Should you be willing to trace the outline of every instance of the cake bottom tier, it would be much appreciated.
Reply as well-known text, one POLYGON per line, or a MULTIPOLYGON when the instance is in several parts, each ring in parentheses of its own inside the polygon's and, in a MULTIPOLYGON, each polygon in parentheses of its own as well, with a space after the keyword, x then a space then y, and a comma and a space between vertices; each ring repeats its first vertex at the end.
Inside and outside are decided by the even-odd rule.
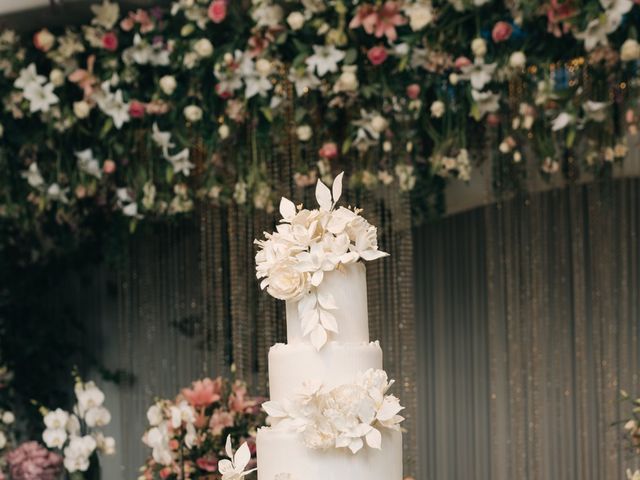
POLYGON ((402 461, 402 433, 395 431, 383 432, 381 450, 365 447, 354 455, 347 449, 316 450, 306 447, 299 433, 275 431, 270 428, 263 428, 258 431, 257 440, 258 470, 258 480, 403 480, 402 461))

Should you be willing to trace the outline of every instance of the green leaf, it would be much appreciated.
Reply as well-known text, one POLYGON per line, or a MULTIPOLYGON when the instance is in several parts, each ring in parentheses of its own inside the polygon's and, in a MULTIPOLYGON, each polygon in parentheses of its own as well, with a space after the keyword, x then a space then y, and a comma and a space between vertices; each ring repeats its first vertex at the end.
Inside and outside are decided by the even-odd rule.
POLYGON ((304 119, 307 113, 307 110, 303 108, 296 108, 294 116, 295 123, 297 124, 301 123, 304 119))
POLYGON ((260 111, 269 122, 272 123, 273 121, 273 116, 271 108, 267 107, 261 107, 260 111))
POLYGON ((567 147, 571 149, 575 141, 576 135, 576 130, 572 128, 568 131, 566 139, 567 147))
POLYGON ((99 134, 99 139, 104 139, 109 132, 112 128, 113 126, 113 122, 111 118, 108 118, 102 128, 99 134))
POLYGON ((168 165, 165 172, 165 176, 167 183, 171 184, 174 176, 173 166, 168 165))
POLYGON ((343 143, 342 148, 342 154, 344 155, 348 153, 351 148, 352 144, 352 140, 351 138, 347 138, 343 143))
POLYGON ((352 48, 348 50, 347 51, 343 63, 347 65, 350 65, 356 62, 358 55, 358 53, 356 49, 352 48))

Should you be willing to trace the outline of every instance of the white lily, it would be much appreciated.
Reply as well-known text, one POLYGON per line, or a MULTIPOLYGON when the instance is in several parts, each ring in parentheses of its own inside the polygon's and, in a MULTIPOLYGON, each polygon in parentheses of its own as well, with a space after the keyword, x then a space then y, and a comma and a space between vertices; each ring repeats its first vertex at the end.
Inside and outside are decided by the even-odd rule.
POLYGON ((321 84, 320 80, 315 76, 313 72, 305 68, 294 68, 292 67, 289 72, 289 80, 294 83, 297 96, 301 97, 310 91, 318 88, 321 84))
POLYGON ((575 117, 567 112, 561 112, 552 122, 552 131, 559 131, 567 127, 575 122, 575 117))
POLYGON ((476 90, 482 90, 493 78, 497 65, 496 63, 489 64, 485 64, 483 58, 476 58, 473 64, 461 68, 462 74, 460 78, 465 80, 469 80, 473 89, 476 90))
POLYGON ((472 97, 478 109, 478 117, 476 117, 477 121, 483 117, 488 113, 493 113, 499 110, 499 103, 500 95, 489 91, 481 92, 474 89, 471 93, 472 93, 472 97))
POLYGON ((32 84, 44 85, 47 81, 46 77, 38 74, 34 63, 32 63, 25 68, 21 69, 18 78, 14 81, 14 86, 19 89, 24 89, 28 86, 32 84))
POLYGON ((177 153, 173 155, 169 155, 165 157, 167 161, 171 164, 175 173, 181 173, 186 176, 189 176, 190 172, 196 166, 189 161, 190 153, 188 148, 184 148, 184 149, 177 153))
POLYGON ((100 167, 99 161, 94 157, 91 149, 87 149, 75 153, 77 160, 78 168, 85 173, 86 173, 99 179, 102 177, 102 171, 100 167))
POLYGON ((251 456, 249 448, 246 442, 242 444, 234 454, 230 435, 227 438, 225 449, 227 456, 230 458, 221 460, 218 465, 219 471, 222 475, 222 480, 240 480, 249 474, 254 472, 256 469, 245 471, 246 468, 251 459, 251 456))
POLYGON ((307 58, 305 62, 311 71, 317 71, 318 76, 322 77, 330 72, 334 73, 338 71, 338 63, 342 61, 345 57, 345 52, 337 49, 334 45, 326 46, 313 45, 314 54, 307 58))
POLYGON ((26 171, 21 172, 21 176, 26 179, 29 185, 34 188, 41 188, 44 184, 44 180, 40 172, 38 167, 37 162, 33 162, 26 171))
POLYGON ((51 83, 47 83, 43 85, 36 82, 32 82, 24 88, 24 98, 30 102, 30 112, 35 113, 39 111, 45 113, 49 111, 51 107, 59 102, 59 98, 54 92, 54 85, 51 83))

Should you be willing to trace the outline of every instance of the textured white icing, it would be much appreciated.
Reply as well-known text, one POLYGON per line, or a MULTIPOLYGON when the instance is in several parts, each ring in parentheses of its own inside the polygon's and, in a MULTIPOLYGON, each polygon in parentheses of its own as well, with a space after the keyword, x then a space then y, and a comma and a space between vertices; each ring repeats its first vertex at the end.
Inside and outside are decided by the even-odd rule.
POLYGON ((383 364, 383 354, 378 342, 354 344, 337 342, 328 343, 318 352, 312 345, 301 342, 289 345, 277 344, 271 348, 269 354, 269 374, 270 396, 271 400, 280 401, 290 397, 302 384, 306 380, 312 379, 322 381, 325 387, 330 388, 353 382, 357 374, 372 369, 381 369, 383 364))
MULTIPOLYGON (((326 272, 322 281, 318 288, 318 292, 324 294, 331 294, 334 298, 337 309, 331 311, 337 321, 339 333, 336 334, 329 332, 329 342, 333 341, 349 343, 362 343, 369 342, 369 336, 366 283, 366 269, 362 262, 348 265, 340 270, 326 272)), ((309 337, 301 338, 301 324, 298 314, 298 302, 286 301, 287 329, 287 340, 289 344, 300 342, 310 343, 309 337)))
POLYGON ((382 450, 365 447, 355 455, 346 449, 315 450, 307 448, 298 433, 275 431, 269 428, 263 428, 258 431, 257 440, 258 470, 258 480, 275 480, 278 474, 291 474, 291 480, 402 480, 402 433, 395 431, 386 431, 382 433, 382 450))

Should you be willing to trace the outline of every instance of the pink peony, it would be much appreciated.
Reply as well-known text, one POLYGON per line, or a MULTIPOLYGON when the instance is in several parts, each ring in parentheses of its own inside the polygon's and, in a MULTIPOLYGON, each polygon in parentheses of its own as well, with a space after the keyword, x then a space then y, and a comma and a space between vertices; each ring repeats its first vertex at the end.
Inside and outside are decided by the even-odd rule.
POLYGON ((410 85, 409 85, 406 90, 407 95, 410 99, 414 100, 418 98, 421 92, 421 86, 415 83, 410 85))
POLYGON ((512 25, 504 21, 498 21, 494 26, 492 33, 492 38, 495 43, 499 43, 508 40, 511 36, 513 32, 512 25))
POLYGON ((371 63, 375 66, 382 64, 387 59, 388 55, 387 50, 382 46, 375 46, 368 51, 367 56, 371 63))
POLYGON ((221 396, 222 381, 220 377, 212 381, 209 377, 205 379, 193 382, 191 389, 185 388, 181 392, 185 399, 195 408, 206 407, 220 400, 221 396))
POLYGON ((62 464, 62 458, 57 454, 46 449, 35 441, 24 443, 7 455, 7 461, 9 468, 10 475, 13 480, 55 480, 58 476, 60 472, 62 464))
POLYGON ((335 159, 338 155, 338 148, 336 143, 332 142, 326 142, 321 147, 318 152, 320 157, 325 158, 330 160, 335 159))
POLYGON ((456 57, 455 64, 456 69, 460 70, 464 67, 468 66, 472 63, 470 59, 464 56, 461 56, 457 58, 456 57))
POLYGON ((103 35, 102 40, 102 44, 103 48, 109 51, 115 51, 118 47, 118 39, 115 33, 111 32, 108 32, 103 35))
POLYGON ((220 23, 226 19, 227 13, 227 4, 225 0, 213 0, 208 9, 208 15, 211 20, 215 23, 220 23))
POLYGON ((110 174, 114 173, 116 169, 116 165, 114 161, 109 159, 108 159, 104 161, 103 168, 103 172, 106 174, 110 174))
POLYGON ((140 118, 144 117, 146 108, 145 104, 141 102, 136 100, 132 100, 129 104, 129 113, 132 118, 140 118))
POLYGON ((362 26, 368 34, 373 34, 378 38, 386 36, 389 41, 394 42, 397 38, 396 26, 406 25, 407 20, 400 12, 400 7, 399 3, 392 1, 388 1, 378 6, 366 4, 360 6, 349 25, 350 29, 354 29, 362 26))

